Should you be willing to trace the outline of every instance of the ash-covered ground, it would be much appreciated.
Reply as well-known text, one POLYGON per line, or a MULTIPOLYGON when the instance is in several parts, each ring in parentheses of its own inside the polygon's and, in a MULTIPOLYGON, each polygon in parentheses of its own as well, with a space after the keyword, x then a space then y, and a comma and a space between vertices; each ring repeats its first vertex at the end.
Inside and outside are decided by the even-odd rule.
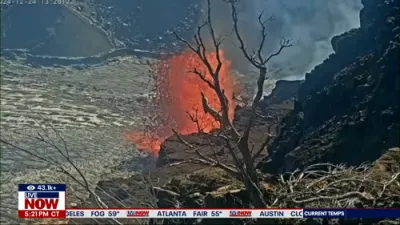
MULTIPOLYGON (((140 59, 133 57, 120 57, 109 63, 99 66, 82 69, 70 67, 46 67, 25 65, 18 62, 1 59, 1 139, 51 160, 59 164, 65 164, 66 168, 74 174, 74 170, 56 149, 38 139, 39 135, 43 136, 48 132, 50 137, 61 150, 66 150, 62 139, 58 138, 54 129, 62 136, 66 143, 71 159, 82 171, 92 184, 108 174, 112 173, 116 176, 122 175, 114 170, 123 160, 138 153, 131 144, 125 142, 122 135, 124 131, 140 126, 139 116, 143 107, 143 101, 148 85, 148 67, 145 59, 140 59)), ((17 183, 66 183, 71 187, 77 186, 48 163, 1 143, 1 176, 1 204, 2 212, 7 211, 16 215, 17 183)))

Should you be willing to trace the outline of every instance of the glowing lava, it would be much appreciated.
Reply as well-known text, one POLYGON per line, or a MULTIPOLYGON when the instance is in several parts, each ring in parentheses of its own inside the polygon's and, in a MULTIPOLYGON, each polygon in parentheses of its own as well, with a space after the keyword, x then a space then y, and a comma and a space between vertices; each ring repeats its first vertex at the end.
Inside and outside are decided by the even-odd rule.
MULTIPOLYGON (((218 111, 220 110, 220 103, 214 90, 209 87, 204 81, 195 74, 191 72, 195 69, 199 72, 205 75, 205 79, 213 83, 211 76, 208 72, 207 68, 198 56, 189 49, 180 54, 162 61, 156 68, 155 87, 154 91, 155 95, 151 102, 152 112, 157 114, 150 122, 154 122, 147 128, 145 132, 130 132, 126 133, 126 138, 136 144, 139 149, 147 151, 157 155, 164 140, 173 134, 172 129, 175 129, 179 133, 184 135, 198 132, 199 127, 204 132, 209 132, 214 129, 219 128, 219 123, 210 115, 203 110, 202 103, 201 90, 207 98, 209 105, 218 111)), ((220 84, 229 102, 229 116, 232 121, 234 116, 235 102, 232 100, 235 89, 235 83, 233 78, 230 73, 230 62, 224 58, 223 52, 221 50, 220 57, 223 64, 219 74, 219 78, 220 84)), ((217 67, 218 63, 215 53, 208 53, 207 57, 213 69, 217 67)))

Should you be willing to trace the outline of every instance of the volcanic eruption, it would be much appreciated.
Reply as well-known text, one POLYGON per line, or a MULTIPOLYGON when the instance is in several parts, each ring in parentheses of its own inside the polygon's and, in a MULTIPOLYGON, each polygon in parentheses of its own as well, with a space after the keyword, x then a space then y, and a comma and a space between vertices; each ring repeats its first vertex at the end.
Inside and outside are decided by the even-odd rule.
MULTIPOLYGON (((124 135, 128 140, 134 143, 138 149, 157 155, 164 140, 173 134, 172 128, 179 133, 185 135, 195 133, 200 130, 207 133, 221 126, 212 116, 203 110, 201 93, 203 92, 210 106, 217 111, 221 110, 220 102, 214 90, 203 80, 198 75, 193 73, 194 69, 204 75, 205 79, 214 84, 213 80, 207 68, 198 55, 190 50, 186 50, 181 53, 162 60, 155 66, 154 71, 155 72, 153 94, 150 101, 150 108, 148 108, 147 123, 145 129, 139 132, 128 132, 124 135)), ((222 67, 219 73, 219 79, 220 85, 228 100, 229 110, 229 118, 232 122, 234 115, 235 103, 232 98, 236 89, 234 79, 230 72, 231 63, 224 56, 223 50, 219 52, 222 63, 222 67)), ((215 52, 210 52, 205 55, 213 69, 217 67, 218 63, 215 52)))

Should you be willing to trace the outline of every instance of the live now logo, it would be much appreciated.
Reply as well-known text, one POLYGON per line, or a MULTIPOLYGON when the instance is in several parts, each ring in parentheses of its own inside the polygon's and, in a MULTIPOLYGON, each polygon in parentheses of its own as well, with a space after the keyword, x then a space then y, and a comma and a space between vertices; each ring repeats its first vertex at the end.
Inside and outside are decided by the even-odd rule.
POLYGON ((56 209, 58 208, 59 200, 59 196, 60 198, 59 192, 25 192, 24 210, 25 209, 30 209, 28 210, 35 209, 40 209, 38 210, 46 209, 44 210, 56 209))
POLYGON ((35 184, 25 184, 19 185, 18 198, 18 214, 20 218, 65 218, 65 195, 66 185, 60 184, 49 185, 35 184))
POLYGON ((19 192, 19 200, 18 202, 19 206, 19 210, 65 210, 65 192, 19 192))
POLYGON ((43 209, 47 210, 54 209, 58 209, 59 199, 25 199, 25 202, 24 209, 31 210, 37 209, 41 210, 43 209))

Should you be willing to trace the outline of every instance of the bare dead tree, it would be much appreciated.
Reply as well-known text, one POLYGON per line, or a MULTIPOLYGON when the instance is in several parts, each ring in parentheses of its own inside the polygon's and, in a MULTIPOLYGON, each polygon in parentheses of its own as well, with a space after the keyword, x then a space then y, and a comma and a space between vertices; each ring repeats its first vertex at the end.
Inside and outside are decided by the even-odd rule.
MULTIPOLYGON (((237 39, 239 43, 239 47, 246 59, 255 67, 259 70, 259 75, 257 81, 257 92, 252 104, 252 111, 250 119, 241 138, 239 143, 245 162, 248 162, 247 168, 251 168, 254 163, 254 160, 259 156, 266 146, 263 144, 257 153, 252 158, 249 148, 249 135, 252 128, 257 115, 256 112, 259 103, 262 97, 264 84, 265 80, 268 79, 266 75, 267 73, 267 65, 270 60, 279 55, 282 51, 284 49, 292 46, 292 41, 284 39, 281 40, 279 49, 275 52, 266 57, 263 51, 266 39, 268 34, 267 29, 267 23, 272 20, 272 16, 265 20, 263 20, 264 11, 261 11, 258 17, 258 21, 261 27, 261 40, 259 46, 257 50, 253 51, 253 54, 249 54, 248 49, 247 49, 239 30, 238 23, 238 15, 236 6, 239 0, 227 0, 231 6, 231 14, 233 22, 234 29, 237 39)), ((268 136, 266 142, 266 144, 270 138, 268 136)))
MULTIPOLYGON (((232 12, 233 28, 239 43, 239 47, 246 58, 251 64, 259 70, 257 85, 257 93, 252 103, 251 116, 245 128, 244 132, 239 133, 233 124, 229 117, 229 110, 230 106, 224 90, 220 82, 220 73, 223 63, 221 60, 221 44, 231 34, 221 36, 217 36, 211 20, 211 5, 210 0, 207 0, 207 17, 205 22, 198 26, 197 31, 194 35, 194 44, 184 39, 175 33, 176 38, 182 42, 196 54, 201 60, 207 69, 207 72, 212 76, 209 80, 207 76, 195 68, 190 72, 196 75, 212 89, 214 90, 218 98, 221 108, 216 110, 210 106, 206 97, 203 92, 201 94, 204 111, 209 114, 217 121, 219 121, 224 135, 219 134, 217 137, 223 139, 228 150, 234 159, 235 165, 235 171, 240 174, 241 178, 249 192, 254 206, 262 208, 266 206, 258 182, 258 178, 255 166, 255 161, 264 150, 268 144, 270 138, 269 134, 260 148, 254 154, 253 147, 249 142, 250 132, 257 116, 257 107, 262 96, 264 83, 267 78, 267 63, 273 58, 279 55, 283 49, 293 46, 291 41, 283 39, 280 45, 279 50, 265 58, 263 51, 267 35, 267 29, 266 24, 272 19, 263 20, 263 12, 260 13, 258 20, 261 27, 261 40, 258 48, 253 55, 249 54, 238 27, 238 15, 236 7, 238 1, 234 0, 225 0, 231 7, 232 12), (210 36, 217 65, 213 67, 207 54, 207 49, 201 33, 202 29, 207 29, 209 36, 210 36)), ((180 137, 181 142, 185 144, 188 148, 193 149, 200 158, 196 159, 202 161, 206 164, 216 166, 232 172, 231 167, 221 164, 219 161, 208 158, 203 155, 190 144, 185 141, 180 137)), ((175 134, 179 136, 175 131, 175 134)))

